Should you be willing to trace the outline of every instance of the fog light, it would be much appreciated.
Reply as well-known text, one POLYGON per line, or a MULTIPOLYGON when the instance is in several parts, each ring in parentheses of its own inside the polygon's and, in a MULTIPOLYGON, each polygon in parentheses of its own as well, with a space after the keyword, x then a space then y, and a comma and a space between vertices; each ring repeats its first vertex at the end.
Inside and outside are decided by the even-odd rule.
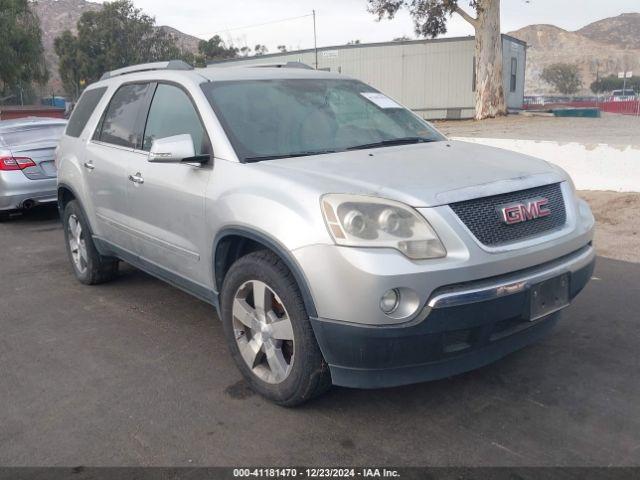
POLYGON ((398 289, 391 289, 386 292, 381 298, 380 303, 380 307, 383 312, 388 315, 392 313, 397 309, 400 302, 400 293, 398 289))

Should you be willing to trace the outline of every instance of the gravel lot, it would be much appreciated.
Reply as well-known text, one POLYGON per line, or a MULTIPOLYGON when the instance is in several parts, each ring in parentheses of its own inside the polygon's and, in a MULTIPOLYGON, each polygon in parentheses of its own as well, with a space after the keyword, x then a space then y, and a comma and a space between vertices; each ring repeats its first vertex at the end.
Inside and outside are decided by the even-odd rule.
POLYGON ((439 121, 433 123, 436 127, 448 136, 463 137, 497 138, 543 140, 566 142, 577 142, 587 144, 635 145, 640 146, 640 117, 606 114, 600 119, 576 118, 536 117, 521 115, 512 115, 505 117, 480 121, 469 120, 457 121, 439 121))
POLYGON ((640 263, 640 193, 592 192, 583 191, 578 194, 589 203, 593 211, 597 221, 595 244, 599 255, 611 258, 633 262, 640 263))
POLYGON ((220 325, 211 307, 126 265, 118 279, 102 286, 86 287, 74 280, 63 248, 63 236, 55 210, 40 210, 0 225, 0 277, 2 281, 0 303, 0 465, 117 466, 177 466, 292 465, 343 466, 347 465, 580 466, 640 465, 640 384, 637 373, 640 357, 637 313, 640 309, 640 267, 635 263, 600 258, 594 279, 548 338, 485 368, 445 380, 394 389, 367 391, 333 388, 329 394, 301 408, 286 409, 275 406, 249 391, 228 355, 220 325))
MULTIPOLYGON (((563 142, 577 142, 589 144, 604 143, 615 145, 636 145, 640 148, 640 117, 605 114, 601 119, 575 118, 535 117, 516 115, 480 121, 471 120, 434 122, 437 128, 448 136, 461 137, 501 138, 541 140, 549 140, 563 142)), ((580 196, 589 202, 597 219, 596 246, 600 255, 611 258, 633 262, 640 262, 640 193, 623 193, 588 191, 581 191, 580 196)), ((640 149, 637 166, 640 170, 640 149)))

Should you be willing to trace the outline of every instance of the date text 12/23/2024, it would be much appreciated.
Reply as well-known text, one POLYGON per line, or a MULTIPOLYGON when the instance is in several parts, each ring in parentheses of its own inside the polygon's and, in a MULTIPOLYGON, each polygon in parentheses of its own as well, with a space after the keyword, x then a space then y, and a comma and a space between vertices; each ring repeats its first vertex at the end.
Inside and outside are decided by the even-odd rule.
POLYGON ((399 478, 400 474, 397 470, 384 468, 306 468, 302 469, 292 468, 238 468, 233 470, 233 476, 236 478, 399 478))

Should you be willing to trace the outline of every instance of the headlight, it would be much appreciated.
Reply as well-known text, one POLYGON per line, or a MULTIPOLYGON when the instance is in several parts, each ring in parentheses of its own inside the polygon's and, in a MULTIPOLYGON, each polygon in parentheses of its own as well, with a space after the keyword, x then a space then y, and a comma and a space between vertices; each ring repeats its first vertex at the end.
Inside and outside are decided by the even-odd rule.
POLYGON ((390 200, 373 197, 342 194, 326 194, 321 199, 322 211, 329 231, 335 242, 340 245, 364 247, 384 247, 398 250, 411 259, 423 259, 440 258, 446 256, 446 250, 430 224, 412 208, 401 203, 390 200))

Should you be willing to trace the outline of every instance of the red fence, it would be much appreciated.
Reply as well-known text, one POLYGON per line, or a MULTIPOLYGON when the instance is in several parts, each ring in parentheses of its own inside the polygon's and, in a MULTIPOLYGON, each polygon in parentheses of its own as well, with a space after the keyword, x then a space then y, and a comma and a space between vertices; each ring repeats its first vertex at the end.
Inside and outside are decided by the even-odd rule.
POLYGON ((64 108, 60 108, 43 106, 0 106, 0 120, 9 120, 33 116, 40 117, 64 118, 65 110, 64 108))
POLYGON ((636 100, 630 100, 616 101, 612 100, 600 101, 564 101, 554 102, 525 104, 523 109, 532 110, 550 110, 563 107, 582 108, 598 108, 604 112, 627 115, 640 116, 640 99, 636 100))

